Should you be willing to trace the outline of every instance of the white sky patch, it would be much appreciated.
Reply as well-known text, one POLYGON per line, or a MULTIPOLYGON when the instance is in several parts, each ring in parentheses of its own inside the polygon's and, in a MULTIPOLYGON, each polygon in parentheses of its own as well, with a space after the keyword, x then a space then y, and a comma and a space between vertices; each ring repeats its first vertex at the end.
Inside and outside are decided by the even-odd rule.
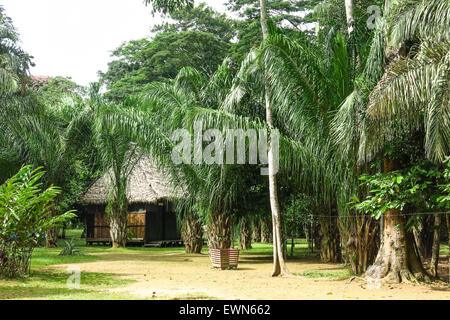
MULTIPOLYGON (((70 77, 79 84, 86 85, 90 82, 98 81, 97 70, 107 71, 107 62, 111 61, 111 52, 125 41, 141 39, 150 35, 151 27, 162 22, 162 18, 158 15, 152 16, 151 8, 144 5, 142 0, 38 0, 34 1, 26 0, 2 0, 0 4, 4 7, 7 15, 11 17, 20 34, 23 48, 34 57, 35 66, 31 71, 32 75, 49 76, 65 76, 70 77)), ((211 5, 218 9, 222 8, 221 1, 208 1, 211 5)))
MULTIPOLYGON (((76 82, 82 85, 87 85, 98 80, 97 71, 107 72, 107 63, 112 60, 111 53, 124 42, 149 37, 153 26, 159 24, 164 20, 158 15, 152 16, 151 7, 147 7, 143 4, 143 0, 2 0, 0 4, 5 8, 6 14, 12 18, 15 26, 20 34, 24 50, 33 56, 36 66, 32 68, 31 74, 38 76, 61 76, 70 77, 76 82)), ((210 0, 206 1, 196 0, 196 4, 204 2, 220 12, 225 12, 225 6, 226 0, 210 0)))
POLYGON ((106 69, 112 51, 124 41, 142 38, 149 34, 151 25, 161 23, 161 18, 152 16, 150 8, 145 7, 142 0, 40 0, 36 1, 24 0, 3 0, 2 3, 7 13, 13 20, 14 24, 20 33, 23 47, 27 52, 35 57, 34 61, 37 65, 31 71, 32 75, 53 76, 69 76, 78 83, 84 85, 97 80, 97 71, 106 69))

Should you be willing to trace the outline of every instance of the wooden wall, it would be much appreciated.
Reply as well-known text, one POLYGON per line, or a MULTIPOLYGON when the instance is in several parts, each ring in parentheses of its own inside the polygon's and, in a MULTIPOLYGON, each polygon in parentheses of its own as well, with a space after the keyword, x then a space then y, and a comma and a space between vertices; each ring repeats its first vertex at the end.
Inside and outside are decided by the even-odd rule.
MULTIPOLYGON (((172 209, 172 205, 166 201, 160 201, 159 203, 153 204, 134 204, 129 206, 128 223, 128 229, 132 236, 133 240, 141 240, 145 242, 168 240, 177 240, 181 239, 176 223, 176 216, 172 209), (161 206, 162 202, 165 205, 161 206)), ((87 237, 87 241, 100 240, 106 241, 110 240, 109 223, 108 219, 105 213, 105 205, 93 205, 86 207, 88 214, 86 215, 87 237)))

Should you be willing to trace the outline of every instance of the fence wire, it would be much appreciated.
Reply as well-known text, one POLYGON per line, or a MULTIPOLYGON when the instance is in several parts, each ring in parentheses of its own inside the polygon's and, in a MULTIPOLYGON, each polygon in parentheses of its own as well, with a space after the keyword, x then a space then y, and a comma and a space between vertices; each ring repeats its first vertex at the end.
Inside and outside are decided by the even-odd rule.
MULTIPOLYGON (((312 217, 316 218, 346 218, 371 216, 368 214, 350 214, 346 215, 311 215, 312 217)), ((390 216, 406 216, 427 215, 439 215, 450 214, 450 212, 419 212, 415 213, 411 213, 393 214, 388 215, 390 216)), ((384 214, 380 215, 384 217, 384 214)))

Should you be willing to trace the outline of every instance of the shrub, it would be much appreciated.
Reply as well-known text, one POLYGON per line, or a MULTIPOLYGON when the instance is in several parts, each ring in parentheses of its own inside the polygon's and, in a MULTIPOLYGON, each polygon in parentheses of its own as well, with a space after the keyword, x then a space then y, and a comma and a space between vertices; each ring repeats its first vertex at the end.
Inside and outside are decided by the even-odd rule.
POLYGON ((52 217, 50 213, 53 208, 55 199, 61 192, 59 188, 52 186, 42 191, 42 183, 39 182, 44 173, 40 168, 33 170, 31 166, 24 166, 19 172, 0 186, 0 276, 7 277, 14 277, 28 273, 30 265, 33 249, 38 246, 45 237, 46 230, 59 225, 68 219, 74 217, 73 212, 67 212, 63 214, 52 217))
POLYGON ((68 240, 70 241, 65 241, 65 244, 63 249, 60 253, 59 255, 65 256, 70 255, 78 255, 80 254, 80 250, 76 250, 75 247, 75 241, 72 239, 68 240))

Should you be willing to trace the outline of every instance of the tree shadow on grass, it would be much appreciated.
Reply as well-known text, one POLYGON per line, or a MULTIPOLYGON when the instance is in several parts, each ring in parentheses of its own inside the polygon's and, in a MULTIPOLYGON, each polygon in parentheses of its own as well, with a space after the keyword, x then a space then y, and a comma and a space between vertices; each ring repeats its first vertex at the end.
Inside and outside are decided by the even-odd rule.
POLYGON ((27 299, 35 299, 44 300, 51 299, 53 295, 53 297, 57 297, 57 299, 63 299, 66 297, 71 299, 75 296, 83 296, 96 293, 95 291, 82 289, 75 289, 71 290, 67 288, 49 287, 50 288, 35 287, 5 286, 0 287, 0 300, 5 300, 12 299, 10 300, 27 299))
POLYGON ((127 254, 119 253, 109 253, 111 254, 104 255, 101 260, 102 262, 121 261, 126 261, 149 262, 169 262, 180 263, 187 262, 185 263, 193 262, 197 258, 209 259, 209 256, 204 254, 200 255, 194 255, 182 253, 166 254, 155 254, 125 253, 127 254))
POLYGON ((63 272, 56 272, 52 270, 33 270, 29 276, 16 279, 0 279, 0 299, 94 299, 94 300, 115 298, 116 296, 103 291, 109 288, 121 286, 135 282, 134 280, 120 279, 116 274, 93 273, 83 272, 80 275, 80 288, 72 288, 68 286, 68 280, 71 274, 63 272))

